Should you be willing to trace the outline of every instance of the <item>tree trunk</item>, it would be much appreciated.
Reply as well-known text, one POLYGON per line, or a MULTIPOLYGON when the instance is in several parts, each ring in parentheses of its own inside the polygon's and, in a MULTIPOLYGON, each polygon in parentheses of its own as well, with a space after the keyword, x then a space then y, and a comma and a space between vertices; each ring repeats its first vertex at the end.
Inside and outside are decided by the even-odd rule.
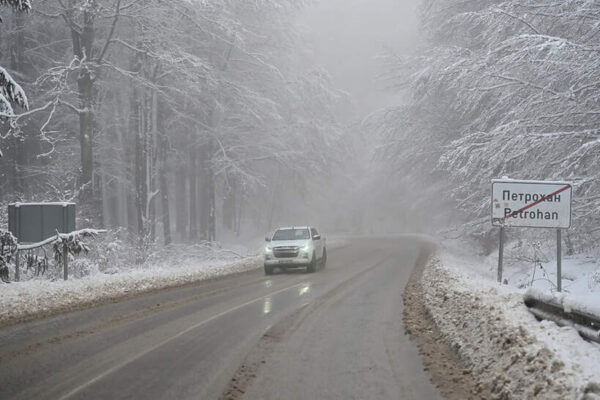
POLYGON ((11 36, 9 49, 10 53, 10 66, 13 71, 23 72, 24 62, 23 64, 24 56, 24 18, 21 12, 13 12, 14 24, 14 32, 11 36))
POLYGON ((147 174, 149 193, 153 197, 149 198, 148 210, 150 226, 150 238, 153 243, 156 239, 156 183, 156 179, 155 178, 157 174, 156 168, 157 164, 157 152, 158 124, 159 115, 158 104, 158 98, 157 93, 154 89, 149 99, 148 98, 149 103, 147 109, 149 117, 147 119, 151 127, 147 126, 146 130, 149 136, 148 141, 148 149, 147 153, 148 161, 148 169, 147 174))
POLYGON ((240 236, 244 207, 243 209, 244 201, 244 194, 243 190, 240 190, 239 195, 239 201, 238 199, 239 204, 237 213, 237 217, 235 223, 235 230, 236 236, 240 236))
MULTIPOLYGON (((21 12, 13 12, 13 18, 14 22, 13 31, 14 33, 10 35, 9 49, 10 55, 10 66, 13 71, 17 71, 23 74, 24 62, 24 19, 21 12)), ((11 139, 12 145, 10 149, 11 157, 11 171, 10 175, 11 181, 12 191, 20 196, 23 195, 25 189, 22 175, 21 166, 24 166, 26 161, 24 155, 25 151, 24 138, 15 136, 11 139)), ((7 151, 7 156, 9 155, 7 151)))
MULTIPOLYGON (((79 28, 74 25, 71 29, 71 35, 74 55, 82 62, 86 62, 85 67, 80 67, 77 83, 79 99, 79 112, 81 163, 81 171, 79 183, 80 189, 80 198, 82 202, 89 210, 88 218, 92 221, 97 223, 100 219, 101 211, 97 209, 98 203, 94 201, 94 160, 93 147, 95 124, 94 106, 95 90, 95 72, 91 61, 93 57, 94 33, 94 14, 84 11, 82 24, 79 28)), ((67 18, 73 21, 73 11, 77 6, 76 1, 70 0, 70 8, 67 12, 67 18)))
POLYGON ((236 178, 232 176, 227 179, 223 201, 222 211, 223 225, 228 229, 233 232, 236 228, 236 212, 237 202, 236 195, 237 193, 236 178))
POLYGON ((207 240, 211 242, 216 241, 216 186, 214 173, 214 169, 212 163, 213 145, 212 147, 212 141, 209 149, 209 153, 207 158, 208 164, 208 192, 209 208, 208 235, 207 240))
POLYGON ((157 121, 158 141, 159 139, 158 148, 159 178, 159 182, 161 197, 163 234, 164 245, 168 245, 172 242, 171 234, 170 217, 169 200, 168 169, 167 158, 168 160, 169 141, 164 126, 163 104, 157 99, 156 109, 157 113, 157 121))
POLYGON ((187 216, 186 212, 187 208, 186 199, 186 170, 184 165, 180 164, 177 168, 177 171, 175 175, 175 204, 176 226, 177 233, 180 240, 185 240, 187 231, 187 216))
POLYGON ((168 245, 172 242, 170 220, 169 197, 169 190, 167 176, 168 171, 167 164, 167 156, 168 144, 166 136, 163 136, 161 146, 162 158, 161 162, 160 179, 161 202, 162 206, 162 212, 163 234, 164 244, 168 245))
POLYGON ((25 154, 24 138, 16 136, 12 138, 12 145, 11 174, 10 173, 12 180, 11 184, 13 193, 17 194, 21 198, 25 191, 24 178, 23 180, 21 169, 26 163, 25 154))
POLYGON ((197 206, 198 202, 197 195, 197 151, 195 146, 190 146, 189 155, 188 153, 189 159, 189 209, 189 239, 193 241, 198 240, 198 211, 197 206))
MULTIPOLYGON (((102 186, 107 189, 102 191, 103 203, 103 213, 105 226, 112 228, 117 228, 127 219, 122 215, 121 208, 121 185, 120 180, 121 168, 118 166, 122 165, 121 152, 117 151, 111 153, 103 167, 101 176, 102 186)), ((114 116, 115 123, 106 127, 105 131, 107 142, 112 148, 119 149, 123 149, 121 127, 122 121, 119 96, 116 92, 115 95, 108 98, 108 104, 111 104, 111 111, 114 116)))
MULTIPOLYGON (((143 91, 135 82, 132 91, 130 118, 130 130, 135 139, 135 199, 137 222, 138 249, 139 253, 137 262, 143 262, 145 254, 148 237, 148 190, 147 163, 148 159, 147 155, 148 149, 146 124, 144 122, 144 110, 143 91)), ((142 65, 142 55, 138 53, 133 60, 132 71, 140 73, 142 65)))
POLYGON ((116 204, 116 212, 113 218, 115 227, 124 226, 129 229, 130 225, 130 217, 128 207, 128 194, 130 187, 127 183, 129 180, 130 171, 129 152, 130 145, 125 136, 124 129, 127 125, 127 121, 124 115, 128 111, 122 112, 125 110, 123 94, 118 93, 115 102, 115 118, 116 122, 115 133, 116 138, 114 143, 118 146, 119 152, 116 152, 117 166, 115 170, 115 175, 117 179, 115 192, 116 204))
POLYGON ((136 103, 134 98, 135 94, 131 92, 129 100, 130 103, 128 119, 128 127, 129 133, 126 137, 124 151, 124 157, 127 170, 126 183, 127 186, 123 188, 125 192, 125 205, 127 212, 127 225, 129 233, 131 237, 138 237, 138 222, 136 194, 137 194, 136 179, 136 173, 137 169, 136 160, 136 148, 137 138, 138 120, 136 103))
MULTIPOLYGON (((208 222, 207 240, 211 242, 216 241, 216 188, 216 178, 214 172, 213 157, 216 145, 214 137, 210 136, 205 157, 205 174, 207 180, 208 222)), ((218 87, 216 91, 212 106, 208 115, 208 125, 210 129, 209 135, 213 135, 217 132, 220 122, 220 118, 217 107, 221 93, 221 88, 218 87)), ((220 68, 221 72, 225 72, 227 70, 234 48, 233 44, 229 44, 227 51, 226 49, 225 57, 220 68)), ((219 86, 221 85, 220 81, 219 86)))
POLYGON ((204 144, 202 147, 200 153, 201 157, 200 176, 200 204, 201 208, 200 215, 200 223, 203 239, 209 240, 210 234, 210 229, 209 225, 210 217, 210 200, 209 177, 209 154, 208 145, 204 144))
POLYGON ((147 227, 147 207, 148 199, 147 195, 148 191, 147 184, 147 158, 146 154, 147 150, 147 139, 143 128, 143 124, 141 120, 142 108, 139 102, 140 91, 136 89, 134 92, 134 99, 135 105, 132 109, 132 114, 131 116, 133 124, 132 129, 136 138, 136 144, 135 148, 136 152, 135 164, 136 202, 137 219, 138 237, 140 248, 144 248, 148 236, 147 227))

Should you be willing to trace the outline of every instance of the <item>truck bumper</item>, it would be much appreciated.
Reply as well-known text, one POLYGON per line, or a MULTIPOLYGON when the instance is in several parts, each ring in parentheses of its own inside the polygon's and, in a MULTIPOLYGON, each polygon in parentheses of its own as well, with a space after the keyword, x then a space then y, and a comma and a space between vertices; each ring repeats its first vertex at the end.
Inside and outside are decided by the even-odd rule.
POLYGON ((271 267, 301 267, 308 266, 312 260, 304 258, 274 258, 272 259, 264 259, 264 265, 271 267))

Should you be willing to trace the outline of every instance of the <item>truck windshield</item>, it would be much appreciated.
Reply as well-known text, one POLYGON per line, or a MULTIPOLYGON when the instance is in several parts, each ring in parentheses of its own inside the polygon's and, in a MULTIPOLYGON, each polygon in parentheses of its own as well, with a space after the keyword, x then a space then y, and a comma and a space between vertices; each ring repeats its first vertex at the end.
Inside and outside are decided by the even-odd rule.
POLYGON ((309 239, 310 237, 308 229, 281 229, 277 230, 273 236, 272 240, 276 241, 285 240, 298 240, 309 239))

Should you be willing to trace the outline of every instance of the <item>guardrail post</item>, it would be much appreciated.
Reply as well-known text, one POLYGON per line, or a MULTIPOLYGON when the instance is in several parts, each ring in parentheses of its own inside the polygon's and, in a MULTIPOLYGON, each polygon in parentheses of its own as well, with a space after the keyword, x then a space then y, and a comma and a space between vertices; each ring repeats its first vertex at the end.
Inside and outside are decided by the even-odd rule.
POLYGON ((501 226, 500 229, 499 249, 498 266, 498 274, 497 279, 499 283, 502 283, 503 263, 503 258, 504 236, 504 226, 501 226))
POLYGON ((15 254, 15 281, 20 281, 20 252, 18 249, 15 254))
POLYGON ((558 292, 562 291, 562 253, 561 249, 562 245, 561 236, 561 229, 557 229, 557 288, 558 292))
POLYGON ((65 281, 68 280, 68 249, 67 244, 65 241, 63 244, 63 267, 64 279, 65 281))

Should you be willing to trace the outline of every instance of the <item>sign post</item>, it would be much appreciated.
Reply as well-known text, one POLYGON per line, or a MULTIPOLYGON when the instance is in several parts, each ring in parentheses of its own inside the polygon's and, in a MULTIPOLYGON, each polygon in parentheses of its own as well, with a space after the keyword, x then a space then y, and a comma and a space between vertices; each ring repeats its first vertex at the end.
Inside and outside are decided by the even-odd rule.
POLYGON ((567 182, 514 180, 506 178, 499 180, 492 180, 492 225, 501 227, 498 272, 498 281, 502 282, 503 236, 505 227, 557 228, 557 290, 562 291, 561 278, 561 229, 569 229, 571 222, 572 184, 567 182))
POLYGON ((65 281, 68 280, 68 247, 66 242, 64 242, 62 252, 63 250, 63 278, 65 281))
POLYGON ((15 253, 15 281, 20 281, 20 253, 18 249, 15 253))
POLYGON ((562 292, 562 257, 561 232, 561 228, 557 229, 557 288, 558 292, 562 292))
POLYGON ((503 258, 504 236, 504 226, 501 226, 500 229, 499 248, 498 269, 498 275, 497 279, 499 283, 502 283, 503 263, 503 258))

